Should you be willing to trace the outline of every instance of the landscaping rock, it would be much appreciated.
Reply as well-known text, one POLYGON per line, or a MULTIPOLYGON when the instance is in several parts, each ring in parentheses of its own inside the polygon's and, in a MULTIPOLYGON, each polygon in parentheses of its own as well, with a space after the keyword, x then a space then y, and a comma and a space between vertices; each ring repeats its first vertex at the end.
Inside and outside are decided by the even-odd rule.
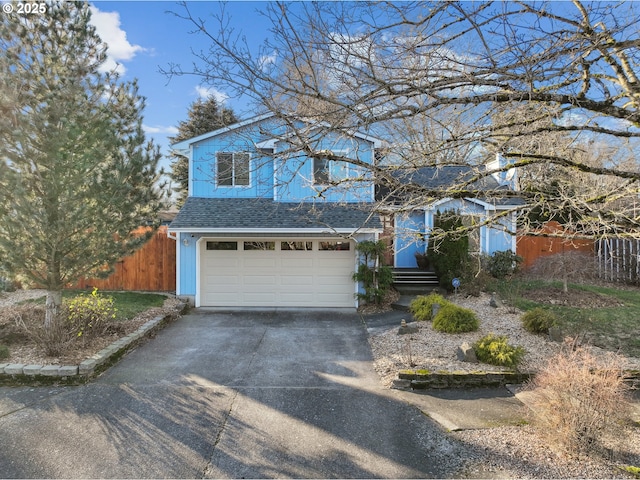
POLYGON ((498 308, 502 307, 502 302, 497 298, 496 293, 493 293, 491 296, 489 303, 490 306, 494 308, 498 308))
POLYGON ((564 338, 562 333, 559 327, 550 327, 548 331, 549 337, 551 341, 558 342, 563 342, 564 338))
POLYGON ((473 348, 469 343, 465 342, 457 349, 457 357, 459 361, 471 363, 478 363, 477 357, 473 348))
POLYGON ((401 325, 398 330, 398 335, 402 335, 416 333, 418 332, 418 326, 416 322, 414 322, 407 324, 405 320, 403 319, 401 323, 401 325))

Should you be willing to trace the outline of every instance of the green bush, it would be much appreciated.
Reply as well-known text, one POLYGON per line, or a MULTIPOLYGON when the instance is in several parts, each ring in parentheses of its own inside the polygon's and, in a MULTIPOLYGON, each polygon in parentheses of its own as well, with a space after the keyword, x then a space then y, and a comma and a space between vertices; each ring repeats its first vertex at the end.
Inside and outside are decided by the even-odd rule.
POLYGON ((521 318, 524 328, 528 331, 535 334, 547 334, 550 328, 556 326, 558 322, 558 317, 552 312, 541 307, 537 307, 524 313, 521 318))
POLYGON ((363 288, 363 292, 357 294, 358 298, 368 303, 380 304, 384 299, 386 294, 393 283, 393 272, 391 267, 385 266, 382 264, 384 254, 387 249, 387 245, 383 240, 375 241, 368 240, 359 242, 356 247, 361 257, 361 262, 358 266, 357 272, 352 275, 354 280, 362 283, 363 288))
POLYGON ((489 288, 495 281, 494 277, 490 275, 487 271, 481 270, 474 275, 472 266, 469 266, 467 273, 461 280, 461 288, 466 295, 477 297, 483 292, 489 291, 489 288))
POLYGON ((448 333, 461 333, 474 331, 479 328, 479 320, 473 311, 456 305, 451 303, 447 303, 441 307, 437 314, 433 319, 433 328, 438 331, 448 333))
POLYGON ((444 297, 436 293, 432 293, 428 295, 416 297, 409 305, 409 310, 417 321, 431 321, 432 319, 433 304, 440 304, 441 307, 449 303, 444 297))
POLYGON ((107 327, 108 323, 116 318, 117 310, 114 306, 114 301, 112 297, 106 297, 98 293, 97 288, 95 288, 90 295, 81 294, 69 300, 64 302, 64 317, 73 336, 88 338, 95 334, 99 334, 107 327))
POLYGON ((498 279, 502 279, 514 273, 518 270, 519 264, 523 261, 522 257, 509 250, 505 251, 496 251, 485 259, 486 264, 486 268, 493 277, 498 279))
POLYGON ((465 231, 461 216, 456 211, 446 211, 442 213, 438 211, 434 219, 434 228, 429 238, 427 250, 427 257, 439 279, 440 286, 448 291, 453 291, 452 278, 462 277, 468 267, 469 253, 469 238, 465 231))
POLYGON ((524 347, 518 346, 513 346, 508 344, 506 336, 497 336, 493 334, 489 334, 474 343, 473 347, 477 358, 480 362, 494 365, 512 368, 516 368, 522 359, 525 353, 524 347))
POLYGON ((4 345, 0 345, 0 360, 3 360, 9 358, 10 354, 10 352, 8 346, 4 345))

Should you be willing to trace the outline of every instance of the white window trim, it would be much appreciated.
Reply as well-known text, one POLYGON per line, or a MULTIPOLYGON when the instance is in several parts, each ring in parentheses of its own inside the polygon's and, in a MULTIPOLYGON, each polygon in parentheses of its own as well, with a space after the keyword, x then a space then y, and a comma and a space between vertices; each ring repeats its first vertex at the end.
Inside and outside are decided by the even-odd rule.
POLYGON ((241 188, 245 189, 247 188, 251 188, 253 183, 253 176, 251 166, 252 160, 252 156, 250 152, 246 152, 242 151, 238 152, 222 151, 217 151, 215 154, 216 163, 215 168, 215 182, 217 188, 233 188, 237 189, 241 188), (219 182, 219 166, 218 155, 221 154, 232 154, 232 185, 221 185, 219 182), (248 155, 248 167, 249 181, 247 185, 235 185, 235 155, 237 154, 248 155))

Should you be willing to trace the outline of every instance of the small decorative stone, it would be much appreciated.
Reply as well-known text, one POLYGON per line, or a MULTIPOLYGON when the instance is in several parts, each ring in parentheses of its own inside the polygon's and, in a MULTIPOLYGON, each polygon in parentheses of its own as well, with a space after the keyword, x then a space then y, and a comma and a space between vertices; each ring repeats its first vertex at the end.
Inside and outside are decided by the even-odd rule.
POLYGON ((441 307, 442 306, 438 303, 434 303, 433 305, 432 303, 432 317, 430 318, 435 318, 439 311, 441 307))
POLYGON ((418 332, 418 327, 416 322, 414 322, 407 324, 405 320, 403 319, 402 318, 401 324, 398 330, 398 335, 403 335, 407 334, 416 333, 418 332))
POLYGON ((457 348, 457 357, 459 361, 471 363, 478 363, 477 357, 473 348, 467 341, 457 348))
POLYGON ((502 306, 502 302, 498 299, 495 292, 493 293, 492 294, 490 300, 489 305, 494 308, 498 308, 502 306))
POLYGON ((559 342, 560 343, 564 341, 564 338, 562 333, 559 327, 550 327, 548 331, 550 340, 555 342, 559 342))

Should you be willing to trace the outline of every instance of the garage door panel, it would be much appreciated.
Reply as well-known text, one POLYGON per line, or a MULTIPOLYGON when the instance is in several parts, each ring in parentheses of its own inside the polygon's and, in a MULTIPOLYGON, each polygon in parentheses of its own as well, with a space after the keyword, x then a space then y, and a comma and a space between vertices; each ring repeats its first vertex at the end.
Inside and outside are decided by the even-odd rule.
POLYGON ((287 256, 286 256, 281 258, 281 266, 284 268, 313 268, 314 264, 314 259, 309 255, 313 252, 302 252, 301 251, 302 255, 297 255, 290 257, 289 256, 292 252, 286 252, 287 256))
MULTIPOLYGON (((354 303, 354 286, 352 278, 355 262, 355 249, 344 251, 318 251, 318 240, 313 241, 313 250, 280 250, 280 240, 277 240, 275 250, 236 250, 230 251, 201 249, 201 267, 200 306, 256 306, 335 307, 352 307, 354 303)), ((282 241, 292 242, 299 241, 294 239, 283 239, 282 241)))
POLYGON ((267 306, 276 305, 274 296, 272 292, 246 292, 242 297, 242 304, 252 306, 267 306))
POLYGON ((213 275, 205 277, 204 284, 206 286, 214 286, 218 287, 227 285, 231 285, 235 286, 240 284, 240 278, 236 276, 211 276, 213 275))
MULTIPOLYGON (((275 268, 277 264, 277 260, 275 257, 271 258, 257 257, 253 258, 249 257, 250 258, 245 258, 244 265, 245 268, 254 268, 258 269, 263 268, 271 268, 271 269, 275 268)), ((252 255, 255 255, 256 252, 252 252, 252 255)))
POLYGON ((221 256, 213 258, 209 256, 205 258, 203 263, 204 267, 208 270, 223 270, 226 268, 236 268, 240 267, 241 263, 241 258, 227 257, 229 256, 223 257, 221 256))
POLYGON ((313 276, 309 275, 287 275, 281 277, 281 285, 286 287, 305 286, 309 286, 313 285, 313 276))
POLYGON ((275 284, 277 277, 272 275, 247 275, 243 277, 243 281, 244 285, 249 285, 253 287, 265 286, 269 286, 275 284))
POLYGON ((224 305, 228 306, 232 306, 237 305, 238 300, 236 292, 217 292, 215 293, 209 293, 203 296, 202 305, 207 306, 224 305))
POLYGON ((282 293, 280 296, 282 303, 290 306, 297 305, 302 306, 309 305, 309 303, 314 301, 314 293, 282 293))

